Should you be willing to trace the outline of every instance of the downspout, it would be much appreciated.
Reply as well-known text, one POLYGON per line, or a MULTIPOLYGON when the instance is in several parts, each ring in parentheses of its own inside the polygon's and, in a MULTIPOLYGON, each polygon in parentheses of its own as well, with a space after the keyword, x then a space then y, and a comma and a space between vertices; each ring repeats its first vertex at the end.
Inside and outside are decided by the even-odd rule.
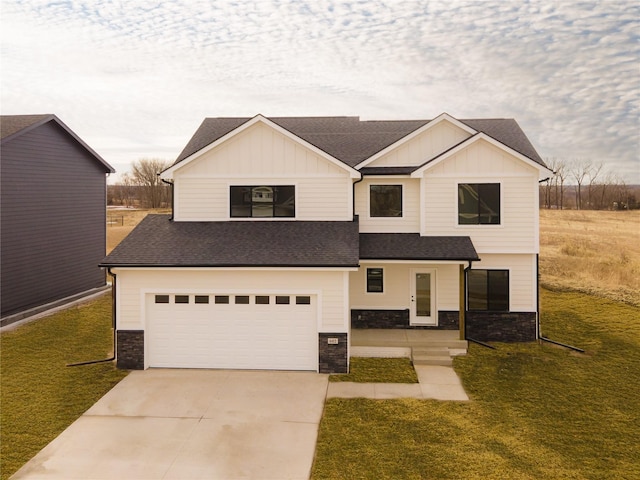
POLYGON ((472 261, 468 260, 469 264, 463 271, 463 278, 461 282, 464 287, 460 304, 460 308, 464 310, 463 312, 461 309, 461 319, 464 314, 464 336, 463 340, 474 343, 492 349, 496 349, 495 347, 489 344, 476 339, 472 338, 467 335, 467 325, 466 318, 467 304, 466 300, 467 280, 467 275, 468 271, 472 269, 472 261))
POLYGON ((356 218, 355 207, 355 185, 358 183, 362 182, 364 179, 364 177, 360 171, 360 179, 356 181, 352 184, 352 212, 354 220, 356 218))
MULTIPOLYGON (((174 198, 175 198, 174 193, 174 182, 168 181, 160 177, 160 178, 162 182, 171 186, 171 216, 169 220, 173 222, 174 216, 174 205, 175 207, 174 198)), ((158 176, 160 175, 159 173, 158 176)))
POLYGON ((111 275, 113 279, 112 290, 112 320, 113 338, 112 342, 113 346, 113 355, 109 358, 98 360, 87 361, 69 364, 65 366, 70 367, 85 365, 101 363, 110 362, 116 359, 116 274, 112 273, 110 267, 107 267, 107 272, 111 275))

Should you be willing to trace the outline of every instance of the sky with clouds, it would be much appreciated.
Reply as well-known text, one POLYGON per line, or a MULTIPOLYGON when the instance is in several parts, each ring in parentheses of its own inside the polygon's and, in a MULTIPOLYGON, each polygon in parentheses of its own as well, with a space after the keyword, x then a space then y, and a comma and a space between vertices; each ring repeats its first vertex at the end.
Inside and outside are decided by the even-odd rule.
POLYGON ((640 3, 634 0, 424 0, 418 1, 334 0, 152 0, 0 0, 0 109, 3 114, 54 113, 119 172, 129 171, 130 162, 147 156, 173 161, 206 116, 287 116, 356 115, 364 119, 430 119, 445 111, 457 118, 515 117, 543 158, 582 159, 600 163, 629 183, 640 183, 640 3))

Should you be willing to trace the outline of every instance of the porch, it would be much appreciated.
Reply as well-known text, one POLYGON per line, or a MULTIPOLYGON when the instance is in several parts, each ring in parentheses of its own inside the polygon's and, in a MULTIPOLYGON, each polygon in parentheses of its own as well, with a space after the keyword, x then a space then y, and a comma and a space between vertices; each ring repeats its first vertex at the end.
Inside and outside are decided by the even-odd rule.
POLYGON ((468 342, 459 338, 460 334, 457 330, 425 330, 403 329, 351 329, 351 348, 350 355, 354 357, 403 357, 410 358, 415 365, 452 365, 452 357, 467 354, 468 342))

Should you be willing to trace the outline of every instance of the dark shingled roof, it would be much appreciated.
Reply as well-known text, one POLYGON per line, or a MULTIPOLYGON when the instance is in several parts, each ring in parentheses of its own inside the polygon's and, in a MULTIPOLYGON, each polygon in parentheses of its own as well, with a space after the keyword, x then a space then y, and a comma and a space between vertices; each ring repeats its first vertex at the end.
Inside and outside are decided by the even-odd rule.
POLYGON ((0 115, 0 138, 4 139, 24 129, 44 120, 53 118, 53 115, 49 114, 41 114, 37 115, 0 115))
MULTIPOLYGON (((362 121, 357 117, 275 117, 268 119, 278 125, 346 164, 353 167, 428 123, 431 120, 371 121, 362 121)), ((472 119, 460 121, 472 128, 486 134, 542 165, 544 163, 516 121, 512 119, 472 119)), ((241 118, 206 118, 177 158, 176 164, 227 134, 252 118, 246 117, 241 118)))
POLYGON ((54 114, 36 114, 34 115, 0 115, 0 141, 3 143, 10 142, 19 137, 40 126, 49 122, 54 122, 94 157, 99 162, 105 167, 106 172, 114 173, 115 169, 110 165, 96 152, 80 138, 54 114))
POLYGON ((458 261, 462 260, 471 261, 480 260, 470 238, 466 236, 421 236, 416 233, 361 233, 360 238, 360 259, 390 260, 425 260, 458 261))
POLYGON ((149 215, 102 261, 101 266, 163 266, 234 267, 253 266, 286 267, 358 267, 359 254, 358 247, 358 222, 306 221, 240 221, 218 222, 180 222, 170 221, 170 215, 149 215))

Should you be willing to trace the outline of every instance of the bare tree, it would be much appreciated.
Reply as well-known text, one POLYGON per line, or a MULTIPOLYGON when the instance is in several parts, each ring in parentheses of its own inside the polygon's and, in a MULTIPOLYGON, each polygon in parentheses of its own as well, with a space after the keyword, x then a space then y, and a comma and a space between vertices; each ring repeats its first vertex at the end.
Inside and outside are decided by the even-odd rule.
POLYGON ((588 172, 589 180, 587 206, 592 209, 596 208, 594 204, 594 200, 592 196, 593 187, 598 177, 602 171, 604 166, 601 161, 596 164, 591 164, 588 172))
POLYGON ((131 175, 134 183, 142 188, 142 200, 145 205, 150 208, 157 208, 161 207, 163 203, 167 202, 168 194, 168 186, 162 182, 158 174, 169 166, 171 163, 160 159, 140 159, 132 163, 132 171, 131 175))
POLYGON ((576 208, 581 211, 582 208, 582 185, 585 179, 588 175, 591 168, 591 162, 587 160, 583 159, 576 159, 572 161, 569 171, 571 175, 575 180, 577 185, 576 192, 576 208))

